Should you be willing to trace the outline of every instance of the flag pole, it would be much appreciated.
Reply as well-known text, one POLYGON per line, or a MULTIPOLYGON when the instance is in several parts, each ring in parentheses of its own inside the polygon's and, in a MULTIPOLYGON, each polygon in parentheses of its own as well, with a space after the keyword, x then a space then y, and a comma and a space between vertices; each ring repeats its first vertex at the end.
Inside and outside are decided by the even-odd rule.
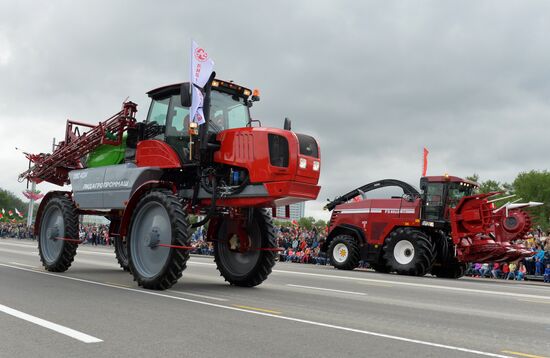
MULTIPOLYGON (((33 221, 33 215, 34 203, 34 199, 35 198, 31 197, 29 203, 27 219, 27 227, 29 227, 32 225, 33 221)), ((36 182, 32 181, 32 185, 31 189, 33 193, 35 192, 36 188, 36 182)))

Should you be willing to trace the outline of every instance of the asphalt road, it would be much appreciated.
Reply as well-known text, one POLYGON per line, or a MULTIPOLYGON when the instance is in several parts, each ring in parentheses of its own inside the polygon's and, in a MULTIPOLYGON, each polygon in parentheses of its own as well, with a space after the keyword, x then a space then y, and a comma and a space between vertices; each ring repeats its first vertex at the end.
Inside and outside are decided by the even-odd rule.
POLYGON ((111 250, 103 247, 80 246, 74 263, 67 272, 59 274, 46 272, 40 265, 35 241, 0 239, 0 357, 317 357, 550 357, 550 286, 472 279, 448 280, 425 277, 406 277, 362 271, 345 272, 321 266, 278 263, 267 281, 258 287, 249 289, 229 286, 219 275, 211 257, 192 257, 182 279, 169 291, 148 291, 137 287, 130 275, 119 268, 111 250))

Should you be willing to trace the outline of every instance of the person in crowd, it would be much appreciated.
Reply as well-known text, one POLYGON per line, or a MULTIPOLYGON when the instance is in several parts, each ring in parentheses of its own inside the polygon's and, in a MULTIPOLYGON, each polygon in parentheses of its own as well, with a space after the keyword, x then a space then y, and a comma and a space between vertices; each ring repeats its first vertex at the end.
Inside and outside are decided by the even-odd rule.
POLYGON ((502 271, 499 263, 497 261, 495 264, 494 262, 493 268, 491 272, 492 276, 492 278, 497 279, 498 279, 501 277, 502 271))
POLYGON ((491 268, 490 268, 488 263, 483 263, 480 271, 481 273, 481 277, 488 277, 491 271, 491 268))
POLYGON ((516 273, 517 267, 516 263, 513 262, 509 264, 509 271, 508 275, 506 279, 508 280, 512 279, 513 281, 516 277, 516 273))
POLYGON ((509 266, 510 265, 506 262, 502 264, 502 273, 501 277, 502 279, 506 279, 510 271, 509 266))
POLYGON ((546 283, 550 283, 550 262, 548 265, 547 263, 544 273, 544 282, 546 283))
POLYGON ((473 277, 480 277, 481 275, 482 263, 476 263, 474 264, 473 273, 473 277))
POLYGON ((535 257, 535 276, 541 276, 542 274, 543 268, 543 264, 540 258, 539 257, 535 257))
POLYGON ((526 272, 526 269, 522 262, 521 261, 518 265, 515 279, 519 281, 520 281, 524 280, 526 272))

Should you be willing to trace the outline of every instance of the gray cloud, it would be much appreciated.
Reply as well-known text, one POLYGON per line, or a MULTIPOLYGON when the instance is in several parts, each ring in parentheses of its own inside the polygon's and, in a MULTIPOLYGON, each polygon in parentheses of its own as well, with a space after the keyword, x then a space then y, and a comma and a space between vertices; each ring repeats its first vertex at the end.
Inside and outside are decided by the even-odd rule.
POLYGON ((477 171, 481 178, 511 181, 520 170, 547 169, 550 80, 550 49, 546 41, 550 28, 548 2, 382 1, 283 1, 278 2, 102 1, 0 2, 0 114, 1 160, 0 185, 18 193, 25 187, 14 180, 27 163, 13 148, 18 146, 35 153, 49 149, 52 137, 62 136, 66 117, 97 122, 117 111, 126 96, 139 103, 141 120, 149 103, 144 93, 151 88, 188 79, 188 47, 192 37, 213 54, 219 77, 262 89, 262 101, 253 107, 254 115, 265 125, 281 127, 284 116, 292 118, 294 130, 315 135, 321 143, 323 157, 320 201, 308 204, 311 213, 320 217, 321 201, 373 180, 394 176, 417 185, 420 173, 422 146, 430 148, 429 173, 465 176, 477 171))

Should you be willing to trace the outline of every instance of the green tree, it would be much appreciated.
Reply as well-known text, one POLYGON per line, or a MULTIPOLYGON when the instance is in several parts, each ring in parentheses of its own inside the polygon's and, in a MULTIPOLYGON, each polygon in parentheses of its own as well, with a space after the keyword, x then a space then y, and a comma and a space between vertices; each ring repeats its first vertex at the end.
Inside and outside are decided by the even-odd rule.
POLYGON ((476 173, 474 173, 470 176, 466 176, 465 179, 475 182, 478 182, 479 180, 479 175, 476 173))
POLYGON ((312 217, 301 217, 298 222, 299 226, 308 230, 311 230, 315 222, 315 219, 312 217))
POLYGON ((549 225, 550 211, 550 172, 546 171, 547 170, 541 171, 532 170, 529 172, 521 172, 516 178, 513 183, 513 187, 517 198, 524 202, 533 201, 545 203, 541 206, 529 209, 529 211, 535 224, 547 229, 549 225))
POLYGON ((24 202, 16 196, 13 193, 3 189, 0 189, 0 214, 3 207, 6 212, 3 219, 4 221, 8 219, 8 211, 10 210, 14 211, 13 218, 20 219, 15 213, 14 209, 16 209, 23 213, 27 211, 27 203, 24 202))

